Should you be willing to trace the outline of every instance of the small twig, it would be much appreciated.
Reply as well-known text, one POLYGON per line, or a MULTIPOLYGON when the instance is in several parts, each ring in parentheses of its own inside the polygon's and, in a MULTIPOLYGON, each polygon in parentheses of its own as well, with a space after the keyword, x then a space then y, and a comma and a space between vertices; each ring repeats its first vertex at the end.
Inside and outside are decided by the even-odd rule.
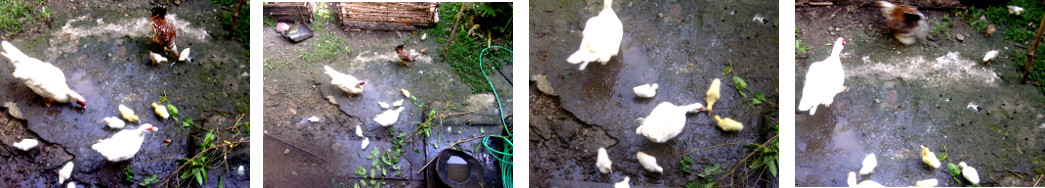
POLYGON ((833 5, 833 2, 829 2, 830 1, 826 2, 809 2, 808 5, 817 6, 828 6, 833 5))
POLYGON ((752 114, 758 115, 771 120, 778 123, 780 122, 778 121, 774 118, 763 114, 751 112, 746 110, 735 108, 723 108, 720 110, 735 110, 747 113, 752 114))
POLYGON ((683 153, 686 155, 691 154, 691 153, 709 149, 717 148, 718 147, 731 145, 744 144, 753 144, 755 143, 739 142, 735 142, 733 143, 729 143, 723 144, 707 147, 692 151, 686 152, 683 153))
POLYGON ((464 2, 461 2, 461 7, 459 11, 456 15, 455 21, 451 29, 452 31, 448 41, 445 46, 444 53, 442 54, 442 58, 445 63, 446 60, 446 54, 448 53, 449 47, 453 42, 454 40, 457 29, 458 24, 460 20, 462 14, 466 7, 467 7, 464 2))
POLYGON ((1045 175, 1039 175, 1039 176, 1035 182, 1032 187, 1037 187, 1038 183, 1042 180, 1043 176, 1045 176, 1045 175))
POLYGON ((1013 44, 1013 45, 1024 49, 1028 49, 1028 47, 1023 46, 1019 44, 1013 44))
MULTIPOLYGON (((747 161, 747 159, 754 155, 758 150, 758 149, 766 147, 766 145, 770 142, 777 138, 778 138, 779 135, 775 135, 762 144, 757 148, 756 148, 742 159, 743 160, 738 161, 736 165, 732 167, 728 174, 730 176, 735 173, 735 171, 743 162, 747 161)), ((725 175, 720 178, 720 182, 723 178, 728 177, 725 175)), ((730 184, 733 184, 732 179, 732 178, 729 179, 731 180, 730 184)))
POLYGON ((315 157, 322 159, 323 161, 327 161, 326 159, 311 152, 302 148, 296 146, 280 139, 276 137, 270 135, 266 133, 264 133, 264 135, 274 139, 297 149, 305 152, 315 157))
MULTIPOLYGON (((492 135, 484 135, 476 137, 471 138, 466 140, 460 140, 452 144, 448 147, 446 148, 452 148, 458 144, 471 141, 475 139, 481 138, 489 136, 496 137, 501 137, 498 135, 494 135, 490 134, 492 135)), ((432 158, 421 168, 419 169, 417 173, 420 173, 430 165, 436 158, 432 158)))

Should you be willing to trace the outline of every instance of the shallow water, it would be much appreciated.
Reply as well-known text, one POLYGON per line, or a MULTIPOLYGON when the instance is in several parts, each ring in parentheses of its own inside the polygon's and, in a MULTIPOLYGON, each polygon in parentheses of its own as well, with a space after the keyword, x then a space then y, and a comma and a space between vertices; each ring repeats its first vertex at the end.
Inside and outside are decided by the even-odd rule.
MULTIPOLYGON (((1045 97, 1036 86, 1018 84, 1023 62, 1013 62, 1011 53, 1015 48, 998 35, 988 38, 970 29, 963 21, 950 21, 954 26, 946 30, 952 35, 965 35, 964 42, 938 36, 911 46, 901 46, 880 25, 880 10, 862 6, 858 11, 826 18, 823 11, 840 7, 800 7, 796 16, 803 43, 819 44, 837 37, 846 37, 847 43, 841 57, 846 73, 846 85, 849 89, 835 97, 835 103, 828 107, 820 106, 815 116, 801 111, 796 116, 796 186, 846 186, 846 173, 860 169, 860 162, 869 152, 878 155, 878 166, 874 173, 858 178, 873 180, 887 186, 909 186, 919 180, 937 178, 942 186, 960 186, 947 173, 946 163, 965 162, 978 169, 983 186, 1031 186, 1033 179, 1021 179, 1015 172, 1038 174, 1045 171, 1041 141, 1044 129, 1040 125, 1045 117, 1045 97), (938 155, 948 154, 941 167, 934 170, 921 162, 920 145, 925 145, 938 155), (1000 48, 1003 52, 997 61, 988 66, 979 61, 984 52, 1000 48), (838 27, 840 31, 828 31, 829 27, 838 27)), ((807 59, 799 58, 796 65, 796 87, 802 87, 807 66, 828 56, 830 46, 813 45, 807 59)), ((930 23, 938 23, 946 12, 924 11, 930 18, 930 23)))
MULTIPOLYGON (((604 65, 592 62, 585 71, 577 71, 578 66, 565 62, 566 57, 577 50, 584 21, 602 9, 602 1, 575 1, 561 2, 541 1, 531 3, 531 33, 530 75, 545 75, 558 97, 531 92, 531 177, 530 186, 578 186, 591 182, 614 183, 629 175, 632 185, 680 186, 698 179, 695 174, 681 174, 678 164, 683 153, 719 144, 735 142, 761 142, 763 133, 773 122, 744 111, 773 114, 767 104, 747 109, 748 100, 739 96, 730 81, 731 76, 722 75, 722 70, 732 63, 734 72, 747 81, 749 89, 766 94, 771 100, 775 98, 777 85, 776 48, 776 2, 747 1, 735 2, 702 1, 692 2, 657 2, 623 1, 614 2, 613 7, 625 27, 620 53, 604 65), (687 127, 679 137, 665 143, 657 144, 633 132, 640 122, 635 119, 646 116, 660 101, 682 105, 697 102, 703 103, 708 84, 716 77, 723 81, 722 96, 715 105, 715 115, 733 118, 745 123, 746 128, 739 133, 724 133, 714 126, 714 121, 705 113, 687 115, 687 127), (653 155, 665 170, 663 175, 647 173, 639 167, 634 154, 639 151, 653 155), (595 150, 600 147, 608 148, 615 171, 610 175, 598 174, 595 168, 595 150), (637 99, 631 88, 648 83, 658 83, 657 96, 651 99, 637 99), (545 97, 555 97, 550 107, 534 100, 552 100, 545 97), (756 16, 765 18, 767 22, 752 21, 756 16)), ((734 147, 723 147, 689 154, 695 160, 694 170, 718 163, 724 168, 733 167, 748 151, 738 145, 734 147)), ((737 180, 734 185, 769 186, 758 182, 758 174, 749 179, 737 180)))

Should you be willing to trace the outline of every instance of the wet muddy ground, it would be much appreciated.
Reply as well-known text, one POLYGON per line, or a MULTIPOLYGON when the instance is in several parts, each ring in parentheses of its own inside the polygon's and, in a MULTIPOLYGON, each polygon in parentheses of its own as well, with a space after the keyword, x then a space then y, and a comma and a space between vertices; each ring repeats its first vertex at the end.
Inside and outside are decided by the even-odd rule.
MULTIPOLYGON (((425 41, 420 40, 425 30, 398 32, 374 31, 360 31, 346 32, 332 22, 327 22, 314 37, 296 44, 278 35, 272 26, 264 27, 265 81, 265 185, 269 187, 307 186, 322 187, 350 187, 361 181, 387 182, 383 187, 420 187, 426 182, 426 173, 418 173, 424 164, 455 142, 488 134, 502 134, 503 129, 498 118, 497 106, 492 93, 473 93, 452 70, 450 65, 441 61, 442 44, 435 43, 430 33, 425 41), (368 173, 373 169, 372 159, 366 158, 375 148, 383 152, 391 148, 394 137, 390 136, 390 131, 400 134, 406 133, 404 153, 399 164, 402 170, 387 170, 387 175, 377 174, 368 178, 355 174, 357 167, 364 167, 368 173), (311 62, 303 60, 302 56, 314 52, 312 46, 325 41, 321 36, 327 34, 346 40, 349 51, 333 58, 311 62), (350 97, 330 84, 331 78, 322 72, 324 65, 366 81, 363 94, 350 97), (405 99, 404 110, 392 127, 382 127, 372 119, 382 111, 377 102, 392 102, 405 99), (401 65, 393 49, 397 44, 405 44, 406 49, 420 50, 427 47, 430 51, 408 67, 401 65), (417 126, 433 108, 442 119, 433 121, 434 127, 430 137, 415 133, 417 126), (357 125, 362 128, 363 135, 369 138, 370 144, 365 150, 360 149, 362 138, 355 135, 357 125), (409 90, 417 99, 417 104, 402 95, 401 89, 409 90), (320 118, 318 122, 306 121, 313 116, 320 118)), ((486 187, 499 187, 501 183, 496 161, 482 148, 480 138, 454 147, 472 155, 484 164, 486 187)), ((490 77, 500 96, 506 114, 512 114, 511 85, 494 72, 490 77)), ((510 64, 501 70, 512 70, 510 64)))
MULTIPOLYGON (((598 184, 607 186, 628 176, 632 185, 680 187, 687 183, 706 182, 695 174, 706 166, 718 164, 727 170, 737 165, 750 151, 735 143, 761 143, 773 136, 771 127, 776 120, 763 117, 776 117, 777 107, 765 104, 749 107, 751 101, 740 96, 731 81, 732 74, 723 76, 723 70, 732 64, 734 73, 746 81, 750 90, 764 93, 775 105, 778 91, 777 60, 778 2, 746 1, 670 1, 662 2, 640 1, 613 1, 613 8, 624 26, 624 36, 620 51, 607 65, 592 64, 584 71, 577 71, 578 66, 565 62, 566 58, 577 49, 585 21, 602 10, 602 1, 535 1, 530 4, 530 73, 532 78, 545 76, 553 91, 540 92, 536 86, 538 82, 530 82, 530 187, 571 187, 598 184), (655 105, 665 101, 679 104, 704 103, 706 88, 714 78, 722 79, 721 97, 715 105, 714 115, 733 118, 745 124, 745 129, 737 133, 721 132, 707 113, 688 114, 686 128, 679 136, 665 143, 654 143, 634 132, 639 123, 636 119, 647 115, 655 105), (638 163, 634 155, 639 150, 653 155, 664 170, 664 174, 648 173, 638 163), (615 171, 610 174, 600 174, 595 167, 596 149, 606 147, 615 171), (645 83, 658 83, 657 97, 650 99, 636 99, 631 88, 645 83), (684 152, 694 159, 693 174, 682 174, 679 163, 684 152)), ((741 162, 733 178, 714 176, 721 186, 776 187, 776 178, 764 172, 746 171, 747 162, 741 162)))
MULTIPOLYGON (((45 107, 42 99, 21 82, 12 77, 13 67, 5 57, 0 67, 0 83, 6 91, 0 93, 0 101, 15 103, 25 120, 16 120, 6 113, 0 119, 4 124, 0 138, 3 143, 0 152, 7 162, 0 163, 4 176, 0 181, 0 187, 39 187, 56 186, 58 169, 69 159, 75 163, 71 180, 82 186, 118 187, 129 186, 124 177, 125 169, 132 169, 137 173, 132 178, 135 184, 150 175, 157 175, 161 182, 175 171, 181 164, 176 160, 194 156, 199 150, 198 145, 205 130, 217 129, 218 140, 234 142, 248 140, 246 133, 238 134, 227 131, 235 125, 238 118, 249 119, 245 113, 248 108, 249 84, 247 49, 237 42, 226 39, 224 27, 212 17, 195 15, 216 15, 224 10, 208 1, 182 2, 181 6, 170 8, 168 17, 178 28, 179 36, 176 40, 180 48, 191 47, 196 62, 170 65, 152 65, 147 57, 148 51, 161 52, 161 48, 151 41, 152 30, 148 27, 149 5, 147 1, 123 2, 119 3, 69 2, 48 2, 47 7, 57 12, 48 28, 13 36, 9 41, 28 55, 53 64, 64 71, 69 87, 86 97, 87 109, 80 109, 79 105, 59 104, 45 107), (98 140, 107 138, 117 131, 106 128, 101 119, 119 115, 117 107, 121 103, 135 110, 143 123, 152 123, 160 130, 147 135, 141 149, 133 159, 115 163, 106 161, 100 154, 89 147, 98 140), (166 94, 167 102, 179 108, 181 117, 195 119, 196 126, 183 127, 171 120, 161 120, 149 105, 166 94), (38 138, 42 145, 27 152, 14 149, 9 144, 24 138, 38 138), (170 145, 165 145, 163 140, 171 140, 170 145)), ((233 149, 209 171, 206 187, 217 187, 220 180, 226 187, 240 187, 249 185, 249 152, 245 144, 233 149), (238 176, 235 169, 242 165, 247 172, 238 176)), ((167 186, 193 186, 196 182, 185 181, 180 184, 174 184, 179 179, 175 173, 167 186)))
POLYGON ((932 25, 946 21, 942 18, 947 16, 951 25, 946 31, 910 46, 903 46, 893 38, 885 27, 880 11, 867 0, 826 6, 796 6, 796 23, 801 32, 797 39, 812 47, 808 54, 799 54, 796 63, 796 102, 800 98, 806 70, 811 63, 823 60, 829 55, 831 46, 824 46, 840 36, 847 39, 841 58, 846 75, 847 90, 836 96, 832 107, 821 107, 814 116, 799 111, 796 117, 796 186, 846 186, 847 172, 859 170, 861 161, 869 152, 878 155, 878 166, 873 174, 859 178, 873 180, 887 186, 909 186, 920 180, 934 178, 940 180, 940 186, 963 186, 951 179, 945 164, 963 161, 978 169, 982 186, 1031 186, 1036 178, 1045 173, 1045 123, 1045 97, 1036 86, 1019 84, 1024 62, 1015 62, 1013 52, 1022 49, 1004 39, 1002 27, 992 38, 971 29, 967 23, 950 11, 923 10, 932 25), (919 145, 925 145, 938 154, 947 153, 944 167, 933 169, 922 163, 919 145), (1001 51, 998 59, 988 67, 981 61, 984 54, 991 50, 1001 51), (963 35, 964 41, 955 40, 956 35, 963 35))

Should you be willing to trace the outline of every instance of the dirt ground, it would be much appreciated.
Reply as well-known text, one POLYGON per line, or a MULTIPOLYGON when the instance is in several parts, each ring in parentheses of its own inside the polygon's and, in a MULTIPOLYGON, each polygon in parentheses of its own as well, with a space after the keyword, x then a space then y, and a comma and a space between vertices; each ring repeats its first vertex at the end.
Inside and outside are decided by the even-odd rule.
POLYGON ((1028 44, 1015 44, 1005 41, 1002 27, 994 36, 988 37, 972 29, 952 11, 936 10, 922 10, 931 25, 946 22, 952 25, 925 40, 906 47, 895 40, 885 27, 881 11, 869 1, 840 2, 832 6, 796 6, 796 23, 800 31, 798 40, 813 48, 806 54, 799 54, 796 60, 796 102, 799 98, 809 64, 822 60, 830 54, 831 46, 824 46, 838 37, 846 37, 846 45, 841 55, 848 89, 834 98, 835 103, 828 107, 821 106, 813 117, 804 112, 796 113, 796 186, 846 186, 847 172, 859 170, 861 160, 870 153, 878 155, 878 166, 874 173, 858 178, 872 180, 887 186, 909 186, 920 180, 934 178, 940 180, 940 186, 965 186, 952 179, 946 167, 934 169, 921 162, 920 145, 925 145, 937 154, 948 153, 943 164, 963 161, 978 169, 982 186, 1031 186, 1036 178, 1045 171, 1045 145, 1041 144, 1045 134, 1045 97, 1036 86, 1019 84, 1024 62, 1015 62, 1013 52, 1028 44), (1001 51, 998 59, 989 66, 982 63, 983 54, 991 50, 1001 51))
POLYGON ((747 82, 749 98, 752 90, 764 93, 775 105, 778 91, 777 58, 778 6, 775 1, 729 1, 671 1, 661 2, 615 1, 612 6, 624 25, 624 37, 619 54, 606 65, 592 64, 584 71, 577 71, 578 66, 565 62, 566 57, 577 50, 585 21, 602 9, 602 1, 535 1, 530 3, 530 75, 530 187, 549 187, 608 186, 628 176, 632 186, 658 186, 681 187, 687 183, 708 182, 696 174, 708 166, 718 164, 727 171, 733 167, 739 167, 732 176, 716 175, 712 176, 719 186, 753 187, 775 187, 777 180, 766 171, 747 169, 747 162, 740 160, 750 152, 739 143, 761 143, 773 136, 771 127, 776 123, 776 107, 766 104, 751 106, 750 99, 740 96, 731 80, 732 74, 723 76, 723 70, 732 65, 732 71, 747 82), (703 103, 708 85, 715 78, 722 79, 721 94, 712 114, 736 119, 744 123, 745 129, 737 133, 723 132, 716 127, 713 118, 705 113, 687 115, 686 128, 679 136, 665 143, 654 143, 635 133, 636 119, 647 115, 655 105, 665 101, 680 104, 703 103), (641 168, 634 156, 639 150, 653 155, 664 170, 664 174, 650 173, 641 168), (606 147, 615 172, 601 175, 595 167, 596 149, 606 147), (658 83, 657 97, 651 99, 636 99, 631 88, 645 83, 658 83), (695 161, 692 174, 684 174, 680 168, 681 155, 688 155, 695 161), (553 91, 541 91, 535 86, 543 83, 545 79, 553 91))
MULTIPOLYGON (((152 30, 148 27, 151 6, 148 1, 107 2, 53 1, 45 5, 56 13, 45 27, 35 28, 6 39, 28 55, 53 64, 63 70, 72 89, 85 96, 88 106, 80 110, 78 105, 60 104, 45 107, 42 99, 10 74, 14 69, 5 57, 0 65, 0 83, 5 90, 0 96, 0 101, 13 102, 25 120, 17 120, 5 112, 0 118, 4 125, 0 132, 0 154, 6 162, 0 164, 4 176, 0 181, 1 187, 57 187, 57 171, 67 160, 75 163, 71 180, 84 187, 125 187, 143 181, 147 176, 156 175, 160 183, 172 175, 166 186, 197 186, 195 181, 181 181, 174 172, 182 165, 177 159, 193 157, 199 150, 200 137, 208 130, 215 129, 219 141, 249 141, 246 132, 230 131, 238 119, 247 120, 250 115, 245 115, 249 93, 249 66, 246 50, 240 43, 225 38, 225 27, 212 16, 193 16, 220 14, 222 10, 210 1, 193 1, 169 8, 169 18, 178 28, 179 36, 176 40, 180 48, 191 47, 195 62, 172 65, 152 65, 147 57, 148 51, 161 52, 161 48, 151 41, 152 30), (109 162, 89 147, 98 140, 107 138, 118 131, 105 128, 102 118, 119 115, 118 104, 125 104, 137 112, 143 123, 151 123, 160 129, 147 135, 141 149, 134 158, 123 162, 109 162), (150 104, 165 95, 168 103, 180 108, 179 117, 196 119, 193 127, 183 127, 173 120, 162 120, 153 114, 150 104), (37 138, 42 145, 28 151, 17 150, 9 144, 25 138, 37 138), (127 169, 135 170, 134 176, 124 176, 127 169)), ((240 187, 249 185, 249 143, 234 148, 208 171, 205 187, 216 187, 220 182, 227 187, 240 187), (235 170, 241 166, 246 170, 243 176, 235 170)), ((14 111, 11 105, 4 111, 14 111)), ((152 186, 165 186, 154 182, 152 186)), ((137 123, 127 123, 133 128, 137 123)))
MULTIPOLYGON (((384 187, 416 187, 425 184, 429 173, 417 173, 428 161, 455 142, 487 134, 501 134, 503 129, 499 120, 496 103, 491 93, 473 93, 452 70, 450 65, 441 61, 442 44, 434 43, 432 33, 424 40, 420 40, 425 30, 397 32, 379 31, 342 31, 341 26, 329 21, 320 32, 347 40, 346 46, 351 51, 329 59, 309 62, 300 57, 312 51, 312 46, 321 41, 319 35, 296 44, 278 35, 270 25, 263 30, 265 51, 265 162, 265 186, 270 187, 305 186, 328 187, 352 186, 361 181, 383 181, 388 183, 384 187), (382 151, 390 148, 395 137, 389 135, 390 131, 407 134, 401 170, 370 178, 354 174, 358 166, 372 170, 372 160, 365 157, 375 148, 382 151), (362 94, 350 97, 330 84, 330 77, 322 72, 325 64, 339 71, 367 81, 362 94), (383 111, 378 105, 378 101, 390 103, 403 99, 405 108, 394 126, 382 127, 371 119, 383 111), (407 49, 419 50, 427 47, 430 51, 408 67, 401 65, 393 49, 397 44, 405 44, 407 49), (436 122, 430 137, 415 133, 417 126, 433 108, 442 119, 436 122), (365 150, 360 149, 362 138, 355 135, 357 125, 371 142, 365 150), (418 104, 403 96, 401 89, 406 89, 417 98, 418 104), (310 122, 305 119, 314 116, 319 118, 319 122, 310 122)), ((481 138, 457 145, 484 163, 486 186, 499 186, 501 181, 495 160, 481 147, 481 138)), ((505 114, 511 114, 511 85, 494 72, 490 77, 504 106, 505 114)), ((501 69, 511 70, 510 64, 501 69)))

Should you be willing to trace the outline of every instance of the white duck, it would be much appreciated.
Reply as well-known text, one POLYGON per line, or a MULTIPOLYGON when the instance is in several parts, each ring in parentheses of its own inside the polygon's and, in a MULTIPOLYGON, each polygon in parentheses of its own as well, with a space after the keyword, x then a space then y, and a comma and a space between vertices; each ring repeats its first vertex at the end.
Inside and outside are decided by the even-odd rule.
POLYGON ((656 161, 656 158, 647 154, 642 152, 638 152, 637 154, 637 158, 640 163, 640 165, 644 167, 647 170, 652 172, 663 173, 663 168, 658 165, 656 161))
POLYGON ((132 158, 139 150, 144 140, 145 134, 149 132, 153 132, 159 129, 150 124, 146 123, 135 129, 129 129, 118 132, 109 138, 107 139, 101 140, 97 143, 92 145, 92 148, 100 153, 108 160, 112 162, 117 162, 126 160, 132 158))
POLYGON ((79 103, 86 109, 86 102, 83 96, 82 96, 68 87, 64 73, 58 68, 49 63, 46 63, 37 59, 29 57, 7 41, 2 41, 2 45, 4 52, 0 52, 0 54, 8 58, 14 66, 15 70, 12 76, 20 80, 36 93, 44 98, 47 106, 54 102, 65 103, 74 101, 79 103))
POLYGON ((337 87, 343 91, 347 93, 347 95, 351 96, 359 94, 363 92, 363 87, 362 85, 366 84, 366 81, 362 81, 350 75, 344 74, 339 72, 328 66, 324 66, 325 73, 332 78, 331 84, 337 87))
POLYGON ((802 96, 798 105, 798 109, 802 111, 809 111, 810 115, 814 115, 818 105, 823 104, 828 107, 833 103, 833 99, 835 95, 844 91, 845 87, 843 84, 845 77, 844 72, 839 55, 843 49, 844 39, 840 37, 835 41, 831 55, 823 61, 812 63, 807 71, 802 93, 802 96))
POLYGON ((663 143, 675 137, 680 133, 681 133, 685 125, 686 117, 686 112, 697 112, 702 111, 705 109, 703 105, 699 103, 695 103, 687 106, 677 106, 669 102, 662 102, 656 106, 648 116, 643 119, 641 125, 636 129, 636 133, 646 136, 651 141, 659 143, 663 143))
POLYGON ((374 116, 373 120, 378 123, 382 126, 389 126, 394 124, 398 119, 400 115, 400 112, 404 110, 406 108, 402 107, 392 110, 387 110, 379 114, 375 117, 374 116))
POLYGON ((614 184, 614 188, 630 188, 630 183, 629 185, 630 179, 630 177, 626 176, 623 180, 619 182, 614 184))
POLYGON ((978 176, 978 173, 976 169, 972 167, 967 165, 964 161, 962 161, 958 164, 961 169, 961 172, 964 178, 968 180, 970 183, 978 185, 980 180, 978 176))
POLYGON ((608 155, 606 149, 602 147, 600 147, 597 152, 597 158, 596 165, 599 171, 600 172, 604 174, 613 172, 612 171, 612 162, 608 157, 608 155))
POLYGON ((69 179, 71 176, 72 171, 75 165, 72 161, 68 161, 58 172, 58 184, 61 184, 65 182, 65 180, 69 179))
POLYGON ((26 151, 38 145, 39 143, 39 141, 35 139, 24 139, 20 141, 13 143, 13 146, 21 150, 26 151))
POLYGON ((634 87, 633 90, 637 97, 646 98, 651 98, 655 96, 656 95, 656 91, 659 87, 658 84, 654 83, 655 84, 645 84, 634 87))
POLYGON ((604 65, 609 61, 611 57, 617 55, 623 38, 623 25, 611 7, 612 0, 604 0, 604 7, 598 15, 589 19, 588 20, 582 33, 583 37, 579 49, 574 53, 568 57, 567 62, 574 64, 580 64, 579 70, 583 71, 590 62, 598 62, 604 65))
POLYGON ((860 175, 864 175, 872 173, 877 165, 877 162, 875 154, 871 153, 871 154, 867 155, 863 161, 862 163, 862 167, 859 172, 860 172, 860 175))

